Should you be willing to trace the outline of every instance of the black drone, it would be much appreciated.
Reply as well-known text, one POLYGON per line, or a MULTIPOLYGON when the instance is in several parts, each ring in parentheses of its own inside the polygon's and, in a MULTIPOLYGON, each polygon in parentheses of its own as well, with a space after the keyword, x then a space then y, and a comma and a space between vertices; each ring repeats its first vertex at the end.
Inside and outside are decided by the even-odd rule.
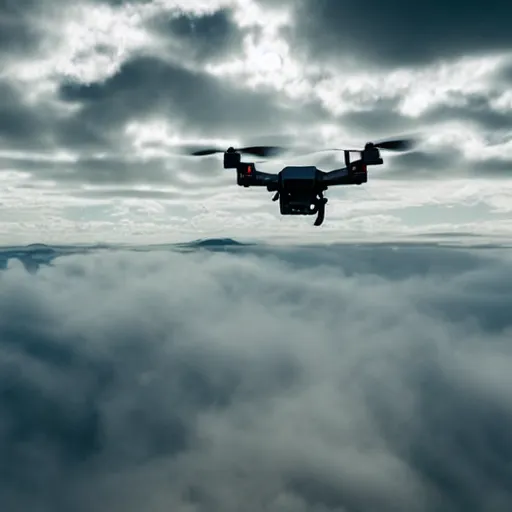
POLYGON ((398 151, 406 151, 412 147, 414 141, 410 139, 400 139, 374 143, 367 143, 363 150, 332 149, 335 151, 344 151, 345 167, 327 172, 321 170, 314 166, 285 166, 277 175, 256 170, 255 163, 241 161, 241 153, 267 158, 281 154, 286 148, 274 146, 256 146, 237 148, 230 147, 226 151, 215 148, 202 149, 188 153, 195 156, 204 156, 224 152, 224 169, 237 169, 237 184, 244 187, 265 186, 269 192, 275 192, 272 201, 279 201, 281 215, 317 215, 314 225, 319 226, 323 223, 325 216, 325 206, 328 200, 322 195, 330 186, 347 185, 360 185, 368 181, 367 167, 371 165, 379 165, 383 164, 379 149, 398 151), (360 157, 355 161, 350 161, 350 153, 359 153, 360 157))

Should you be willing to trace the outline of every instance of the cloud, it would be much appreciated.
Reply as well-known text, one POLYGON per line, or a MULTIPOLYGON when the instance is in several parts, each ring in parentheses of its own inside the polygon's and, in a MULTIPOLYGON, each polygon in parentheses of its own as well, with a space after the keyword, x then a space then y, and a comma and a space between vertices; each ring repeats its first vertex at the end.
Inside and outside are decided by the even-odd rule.
MULTIPOLYGON (((105 81, 89 84, 67 82, 60 84, 59 99, 72 110, 64 115, 51 105, 34 110, 27 107, 21 95, 9 85, 4 86, 7 92, 3 118, 5 136, 4 147, 10 149, 41 149, 51 156, 45 160, 34 159, 28 155, 14 157, 8 154, 3 157, 4 166, 31 173, 37 179, 54 179, 60 182, 119 183, 126 182, 163 183, 175 179, 184 166, 190 175, 212 175, 211 170, 205 171, 205 162, 184 162, 178 158, 181 148, 176 146, 173 138, 181 139, 180 134, 192 133, 197 138, 212 138, 212 134, 233 140, 233 126, 237 127, 236 136, 239 140, 251 133, 259 132, 259 138, 269 132, 279 133, 282 127, 299 119, 303 114, 267 92, 249 92, 223 83, 217 78, 204 73, 188 70, 155 57, 145 56, 127 61, 115 75, 105 81), (149 150, 149 154, 143 154, 135 147, 137 131, 145 130, 154 139, 143 143, 142 151, 149 150), (164 127, 163 140, 155 136, 155 122, 164 127), (63 161, 57 153, 63 148, 73 156, 63 161)), ((310 115, 320 114, 311 110, 310 115)))
POLYGON ((204 131, 207 135, 214 130, 221 133, 234 123, 242 131, 260 126, 264 121, 269 130, 276 129, 283 122, 277 114, 277 107, 270 96, 260 93, 251 94, 224 85, 215 78, 202 73, 187 70, 154 57, 140 57, 125 63, 118 73, 104 82, 88 85, 63 84, 60 92, 62 100, 83 102, 85 106, 80 117, 104 127, 119 128, 132 119, 142 119, 158 114, 176 122, 184 130, 204 131))
POLYGON ((510 263, 504 252, 416 245, 407 246, 235 247, 225 252, 195 252, 107 250, 61 257, 31 275, 14 259, 0 275, 0 452, 0 491, 5 512, 28 510, 102 510, 250 511, 305 512, 352 510, 508 510, 511 502, 509 461, 512 449, 508 435, 512 421, 510 394, 510 263))
POLYGON ((150 22, 150 26, 158 31, 162 36, 170 39, 171 46, 170 50, 176 50, 172 43, 178 44, 178 52, 183 56, 188 55, 188 59, 206 62, 239 51, 243 43, 242 32, 232 18, 232 10, 222 9, 217 11, 197 16, 187 13, 164 16, 158 15, 150 22))
POLYGON ((508 133, 508 130, 512 121, 512 114, 508 109, 502 108, 497 108, 493 103, 499 102, 503 90, 494 94, 490 91, 485 94, 472 94, 452 93, 450 99, 447 104, 434 106, 426 111, 422 117, 422 121, 426 124, 430 123, 435 125, 448 121, 459 121, 476 125, 477 129, 480 129, 490 134, 504 132, 508 133))
POLYGON ((509 51, 512 40, 506 20, 512 15, 510 5, 497 0, 486 1, 485 6, 478 3, 453 2, 448 6, 440 1, 423 2, 412 9, 408 0, 389 1, 383 9, 380 2, 369 0, 363 2, 350 0, 342 3, 329 0, 303 0, 295 4, 295 18, 297 23, 293 29, 294 41, 310 54, 331 60, 341 56, 354 60, 361 59, 367 64, 389 66, 416 66, 442 59, 460 58, 468 54, 491 54, 509 51))
POLYGON ((0 48, 4 49, 8 47, 10 52, 17 54, 22 54, 29 50, 34 50, 37 44, 38 36, 35 30, 27 25, 24 21, 23 14, 28 7, 32 8, 36 6, 34 0, 28 0, 16 2, 5 0, 0 3, 0 44, 0 48))
POLYGON ((149 162, 132 157, 126 158, 120 157, 99 157, 81 158, 74 160, 58 159, 38 160, 18 158, 13 157, 0 159, 6 165, 11 165, 30 173, 37 181, 53 180, 63 185, 67 182, 71 183, 114 184, 121 185, 125 183, 164 183, 175 180, 179 180, 166 165, 163 159, 154 158, 149 162))
POLYGON ((401 177, 406 177, 410 179, 437 179, 444 180, 456 177, 474 177, 484 179, 510 179, 512 171, 512 158, 487 158, 483 161, 468 161, 460 150, 447 148, 435 152, 417 151, 401 155, 394 156, 387 172, 379 177, 395 179, 401 177))
POLYGON ((4 80, 0 81, 0 147, 7 148, 14 150, 20 149, 25 150, 37 150, 43 148, 52 147, 51 126, 49 132, 46 116, 49 112, 42 104, 39 109, 33 109, 26 103, 20 90, 15 86, 4 80))

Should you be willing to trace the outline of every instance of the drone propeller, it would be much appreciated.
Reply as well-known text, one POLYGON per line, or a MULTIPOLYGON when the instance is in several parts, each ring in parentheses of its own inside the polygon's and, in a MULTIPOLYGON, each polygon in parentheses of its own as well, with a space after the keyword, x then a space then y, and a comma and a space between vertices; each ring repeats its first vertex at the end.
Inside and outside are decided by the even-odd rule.
POLYGON ((406 151, 413 148, 416 144, 416 140, 412 138, 408 138, 404 139, 399 139, 383 141, 375 143, 369 143, 377 148, 382 149, 394 151, 406 151))
MULTIPOLYGON (((239 152, 261 157, 271 157, 276 156, 286 151, 286 148, 278 146, 248 146, 250 147, 234 148, 230 148, 230 151, 235 152, 239 152)), ((206 148, 190 152, 189 154, 193 156, 203 156, 212 155, 218 153, 223 153, 227 150, 216 148, 206 148)))
MULTIPOLYGON (((227 152, 236 152, 248 154, 264 158, 269 158, 278 156, 285 152, 297 156, 321 152, 338 151, 361 152, 363 149, 352 149, 336 148, 320 149, 292 147, 288 148, 281 146, 249 146, 237 148, 230 147, 227 152)), ((412 148, 416 143, 416 139, 412 138, 387 140, 374 143, 370 142, 366 144, 366 148, 373 147, 385 150, 396 151, 406 151, 412 148)), ((206 156, 226 152, 226 149, 215 147, 194 149, 185 149, 186 154, 193 156, 206 156)))
MULTIPOLYGON (((365 145, 365 149, 373 147, 375 148, 392 151, 406 151, 411 149, 417 144, 417 140, 413 138, 405 138, 401 139, 388 140, 372 143, 374 142, 369 142, 365 145)), ((337 151, 360 152, 364 150, 358 149, 344 149, 338 148, 337 151)))

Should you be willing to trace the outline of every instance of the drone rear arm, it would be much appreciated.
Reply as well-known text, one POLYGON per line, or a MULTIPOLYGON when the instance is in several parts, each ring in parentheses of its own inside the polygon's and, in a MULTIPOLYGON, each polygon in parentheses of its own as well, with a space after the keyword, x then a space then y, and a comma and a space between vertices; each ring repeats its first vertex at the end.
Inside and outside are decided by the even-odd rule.
POLYGON ((354 169, 352 164, 351 168, 344 167, 340 169, 336 169, 328 172, 322 171, 322 182, 325 187, 332 187, 336 185, 359 185, 368 181, 368 175, 365 167, 358 166, 354 169))
POLYGON ((352 184, 351 178, 349 175, 348 170, 345 166, 345 168, 336 169, 331 171, 321 171, 321 181, 326 187, 330 186, 341 185, 348 185, 352 184))

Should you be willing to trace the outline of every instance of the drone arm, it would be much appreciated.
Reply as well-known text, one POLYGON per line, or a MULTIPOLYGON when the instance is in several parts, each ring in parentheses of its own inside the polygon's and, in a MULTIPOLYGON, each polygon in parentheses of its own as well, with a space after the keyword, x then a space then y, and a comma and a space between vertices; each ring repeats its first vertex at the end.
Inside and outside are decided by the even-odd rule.
POLYGON ((238 171, 237 182, 239 186, 249 187, 258 186, 266 186, 269 191, 277 190, 278 176, 274 174, 259 171, 255 169, 254 165, 250 166, 243 165, 238 171))
POLYGON ((327 187, 331 186, 340 185, 349 185, 354 183, 353 179, 349 172, 347 167, 342 168, 329 171, 321 171, 321 181, 323 185, 327 187))
POLYGON ((274 185, 277 186, 278 181, 278 177, 276 174, 268 173, 260 171, 256 171, 255 176, 257 183, 258 181, 257 185, 264 186, 274 185))
POLYGON ((274 191, 272 190, 277 190, 278 182, 278 176, 275 174, 268 173, 260 171, 255 171, 253 178, 253 182, 251 182, 251 186, 266 186, 268 190, 274 191))
POLYGON ((326 187, 338 185, 358 185, 367 182, 367 170, 366 168, 367 164, 360 160, 349 163, 349 166, 327 172, 322 172, 322 182, 326 187))

